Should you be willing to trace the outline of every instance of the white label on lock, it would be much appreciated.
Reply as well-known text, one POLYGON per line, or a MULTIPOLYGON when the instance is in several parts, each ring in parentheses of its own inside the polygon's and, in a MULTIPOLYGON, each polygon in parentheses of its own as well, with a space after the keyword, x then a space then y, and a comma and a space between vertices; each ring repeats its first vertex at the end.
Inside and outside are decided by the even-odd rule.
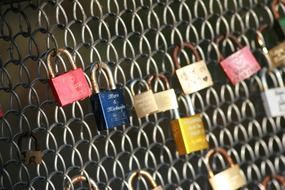
POLYGON ((267 90, 261 94, 261 95, 264 105, 265 110, 268 117, 273 117, 285 115, 285 88, 281 88, 275 88, 267 90))
POLYGON ((176 95, 174 91, 174 89, 170 89, 160 92, 154 94, 154 95, 158 109, 158 112, 162 112, 173 109, 177 109, 178 107, 177 99, 176 95))
POLYGON ((190 94, 198 91, 211 86, 213 85, 213 81, 206 64, 203 59, 201 61, 193 63, 176 70, 177 77, 185 94, 190 94))

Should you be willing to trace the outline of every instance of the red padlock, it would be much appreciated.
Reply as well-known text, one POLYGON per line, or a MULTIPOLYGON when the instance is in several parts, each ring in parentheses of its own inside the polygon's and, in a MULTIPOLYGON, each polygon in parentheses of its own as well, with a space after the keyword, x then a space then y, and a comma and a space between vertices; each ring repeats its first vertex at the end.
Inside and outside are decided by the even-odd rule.
MULTIPOLYGON (((233 53, 229 56, 225 58, 223 57, 221 53, 220 54, 220 64, 225 73, 233 85, 234 85, 248 78, 260 70, 261 68, 259 64, 254 56, 251 51, 249 47, 243 47, 238 41, 236 37, 232 35, 228 35, 227 38, 231 40, 239 47, 239 50, 233 53)), ((218 44, 225 40, 226 38, 224 35, 217 37, 216 43, 218 44)))
POLYGON ((49 82, 51 88, 53 93, 56 100, 60 106, 64 106, 72 103, 76 101, 84 99, 90 96, 91 94, 91 90, 89 85, 86 79, 83 71, 82 68, 77 68, 70 53, 67 50, 63 49, 57 49, 57 50, 49 54, 47 58, 47 64, 49 72, 51 78, 49 82), (60 54, 62 54, 66 55, 69 61, 73 68, 73 70, 67 72, 56 76, 55 75, 51 66, 51 56, 55 57, 56 56, 60 54))

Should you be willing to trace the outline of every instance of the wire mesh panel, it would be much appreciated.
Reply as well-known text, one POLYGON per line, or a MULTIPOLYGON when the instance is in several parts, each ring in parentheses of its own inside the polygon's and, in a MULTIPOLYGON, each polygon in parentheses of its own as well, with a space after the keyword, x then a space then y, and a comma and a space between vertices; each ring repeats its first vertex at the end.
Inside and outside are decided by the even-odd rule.
MULTIPOLYGON (((180 117, 190 115, 192 107, 196 113, 202 113, 210 148, 224 147, 233 160, 240 165, 247 178, 247 184, 243 189, 258 189, 257 184, 267 175, 276 174, 285 175, 285 159, 284 155, 285 141, 284 131, 285 117, 270 118, 266 116, 260 95, 266 84, 269 88, 283 85, 285 72, 283 66, 269 72, 267 62, 256 40, 256 30, 265 24, 271 28, 261 34, 271 48, 279 42, 273 27, 274 19, 271 9, 272 1, 266 0, 213 0, 149 1, 135 0, 108 1, 90 0, 43 0, 41 1, 26 1, 1 5, 0 14, 0 55, 1 65, 0 74, 1 102, 4 115, 0 121, 0 189, 62 189, 75 176, 80 174, 89 179, 93 179, 100 189, 128 189, 127 180, 130 173, 138 169, 144 169, 150 172, 157 183, 162 185, 165 189, 181 189, 202 190, 211 189, 208 179, 208 172, 203 158, 208 150, 200 151, 183 156, 177 154, 169 122, 175 118, 175 111, 170 111, 153 114, 140 119, 136 115, 133 106, 132 89, 137 93, 143 90, 138 87, 131 89, 134 80, 146 80, 149 75, 163 73, 167 76, 178 97, 180 117), (98 63, 107 63, 111 69, 116 85, 123 89, 129 111, 131 124, 104 131, 97 130, 91 104, 88 98, 64 107, 57 106, 48 83, 49 75, 46 63, 48 53, 58 48, 65 48, 71 53, 77 66, 83 68, 89 81, 91 68, 98 63), (172 58, 173 48, 185 42, 195 43, 199 54, 206 62, 214 81, 214 86, 189 95, 183 94, 175 74, 175 66, 172 58), (235 85, 231 85, 219 65, 219 48, 224 56, 238 49, 237 45, 228 40, 219 44, 215 44, 215 38, 222 34, 234 34, 243 46, 250 46, 263 69, 254 76, 235 85), (36 134, 43 157, 41 165, 25 165, 20 158, 22 149, 33 149, 35 145, 31 138, 19 143, 20 135, 26 132, 36 134)), ((57 57, 52 66, 56 74, 70 70, 71 66, 64 57, 57 57)), ((229 166, 221 156, 215 156, 211 164, 215 173, 229 166)), ((194 61, 195 57, 186 50, 181 52, 179 60, 181 64, 194 61)), ((98 79, 101 88, 106 89, 108 85, 106 73, 100 72, 98 79)), ((134 184, 137 189, 149 189, 147 181, 140 179, 134 184)), ((164 89, 160 81, 155 81, 153 91, 160 91, 164 89)), ((274 182, 275 189, 282 189, 274 182)), ((80 184, 88 190, 88 184, 80 184)))

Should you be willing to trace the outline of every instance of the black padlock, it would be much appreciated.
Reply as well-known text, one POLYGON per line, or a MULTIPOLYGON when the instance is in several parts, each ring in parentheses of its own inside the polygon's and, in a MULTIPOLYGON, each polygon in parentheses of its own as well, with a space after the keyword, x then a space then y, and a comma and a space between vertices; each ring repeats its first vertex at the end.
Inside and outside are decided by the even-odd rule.
POLYGON ((39 147, 37 138, 33 132, 31 133, 25 133, 20 135, 18 139, 18 144, 21 151, 21 157, 22 163, 23 161, 25 165, 33 163, 37 164, 41 164, 42 160, 42 152, 39 147), (29 139, 32 138, 34 142, 35 148, 34 146, 34 150, 23 150, 22 147, 24 137, 25 139, 29 139))

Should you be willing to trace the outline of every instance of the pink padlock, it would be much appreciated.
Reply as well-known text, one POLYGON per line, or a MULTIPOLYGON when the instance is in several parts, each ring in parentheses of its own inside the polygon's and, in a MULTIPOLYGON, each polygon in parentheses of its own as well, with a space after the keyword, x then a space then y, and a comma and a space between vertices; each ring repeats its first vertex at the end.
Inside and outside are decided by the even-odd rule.
MULTIPOLYGON (((243 47, 238 41, 237 38, 232 35, 228 35, 227 38, 231 40, 239 47, 239 50, 233 53, 229 56, 225 58, 220 54, 221 58, 220 60, 220 64, 225 73, 233 85, 234 85, 248 78, 259 71, 261 68, 259 64, 248 46, 243 47)), ((222 35, 217 38, 216 43, 218 44, 225 40, 226 38, 226 37, 222 35)))

